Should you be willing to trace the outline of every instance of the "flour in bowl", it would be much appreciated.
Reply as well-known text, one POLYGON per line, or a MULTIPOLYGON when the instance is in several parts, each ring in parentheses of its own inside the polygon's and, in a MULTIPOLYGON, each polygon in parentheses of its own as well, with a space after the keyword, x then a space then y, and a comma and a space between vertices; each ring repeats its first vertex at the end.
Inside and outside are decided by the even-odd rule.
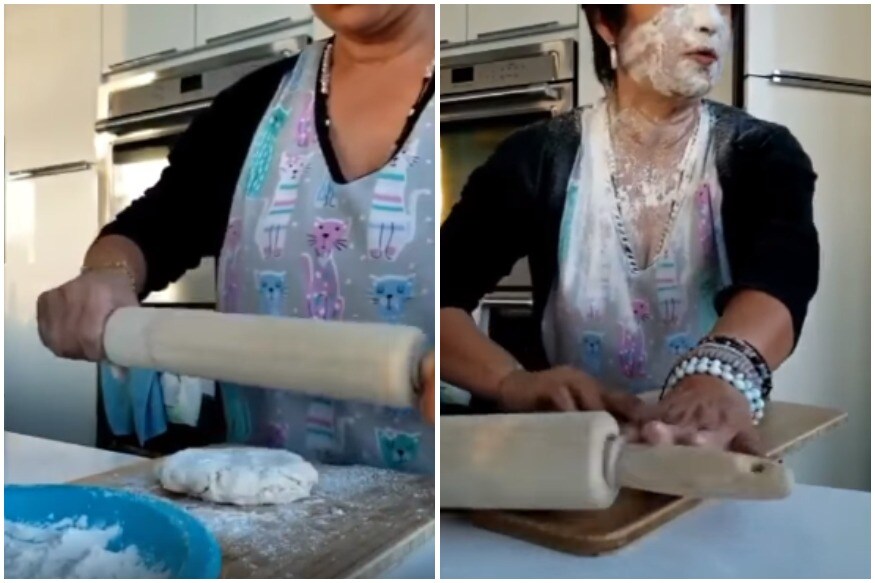
POLYGON ((170 575, 159 568, 147 566, 136 546, 132 545, 116 550, 107 548, 123 533, 119 524, 105 527, 89 526, 85 517, 74 520, 68 518, 52 524, 40 526, 4 520, 4 565, 6 578, 33 578, 48 579, 71 578, 105 579, 116 578, 138 579, 149 578, 166 578, 170 575))

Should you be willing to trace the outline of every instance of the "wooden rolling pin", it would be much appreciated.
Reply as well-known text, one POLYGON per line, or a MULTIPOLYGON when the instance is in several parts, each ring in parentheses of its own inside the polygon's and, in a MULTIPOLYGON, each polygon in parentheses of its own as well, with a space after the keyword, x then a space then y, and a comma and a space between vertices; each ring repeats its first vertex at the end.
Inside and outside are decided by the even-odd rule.
POLYGON ((145 368, 204 378, 274 389, 287 389, 333 398, 365 401, 396 407, 413 407, 416 401, 414 388, 419 385, 419 365, 427 349, 427 339, 422 331, 414 327, 384 324, 338 322, 219 313, 205 310, 123 308, 114 312, 107 321, 103 341, 108 360, 117 366, 145 368))
POLYGON ((611 505, 621 487, 699 498, 772 499, 786 497, 792 486, 792 474, 775 461, 713 449, 684 446, 652 446, 624 443, 617 423, 611 415, 601 412, 470 416, 443 416, 440 423, 441 462, 440 501, 442 508, 532 510, 572 510, 603 509, 611 505))

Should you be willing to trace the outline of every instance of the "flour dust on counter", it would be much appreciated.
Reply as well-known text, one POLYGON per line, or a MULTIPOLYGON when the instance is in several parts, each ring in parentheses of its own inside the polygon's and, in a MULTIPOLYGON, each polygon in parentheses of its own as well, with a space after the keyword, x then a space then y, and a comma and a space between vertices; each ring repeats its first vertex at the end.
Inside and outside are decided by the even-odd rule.
POLYGON ((240 506, 289 503, 308 496, 318 479, 318 473, 311 464, 295 453, 284 450, 253 447, 226 447, 222 448, 190 448, 171 455, 158 466, 158 478, 165 489, 177 493, 185 494, 213 502, 240 506))
POLYGON ((170 500, 202 522, 219 539, 223 557, 222 578, 304 578, 373 577, 385 567, 371 557, 385 557, 385 546, 395 546, 399 539, 412 548, 429 537, 434 518, 434 487, 432 478, 362 466, 333 466, 314 464, 320 476, 309 497, 290 503, 255 506, 240 506, 217 504, 168 492, 158 482, 153 462, 100 475, 87 481, 142 494, 156 495, 170 500))
POLYGON ((167 572, 162 567, 147 564, 134 544, 113 551, 114 543, 123 534, 120 525, 90 525, 84 516, 74 520, 68 518, 48 525, 36 525, 4 520, 4 574, 6 578, 68 579, 146 579, 167 578, 167 572))

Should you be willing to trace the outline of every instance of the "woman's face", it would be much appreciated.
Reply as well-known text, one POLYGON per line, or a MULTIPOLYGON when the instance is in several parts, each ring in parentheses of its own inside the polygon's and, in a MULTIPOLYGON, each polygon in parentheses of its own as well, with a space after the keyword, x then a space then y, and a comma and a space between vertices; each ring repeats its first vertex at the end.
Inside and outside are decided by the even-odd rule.
POLYGON ((367 4, 337 5, 320 4, 311 6, 314 12, 319 19, 335 32, 342 35, 365 36, 373 35, 393 23, 415 5, 371 5, 367 4))
POLYGON ((666 96, 692 98, 701 97, 708 93, 719 78, 730 45, 731 15, 729 5, 701 4, 681 5, 627 5, 626 22, 616 41, 619 65, 636 83, 666 96))

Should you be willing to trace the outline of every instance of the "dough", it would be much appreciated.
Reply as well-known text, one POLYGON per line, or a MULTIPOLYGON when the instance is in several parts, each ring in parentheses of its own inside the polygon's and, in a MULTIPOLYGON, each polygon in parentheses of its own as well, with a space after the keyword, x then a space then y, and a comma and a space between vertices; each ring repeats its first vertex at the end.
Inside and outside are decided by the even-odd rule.
POLYGON ((297 454, 284 450, 250 447, 229 447, 225 448, 194 448, 181 451, 166 458, 158 467, 158 477, 163 488, 170 491, 189 495, 213 502, 240 505, 285 504, 308 496, 318 479, 318 473, 312 465, 297 454))

